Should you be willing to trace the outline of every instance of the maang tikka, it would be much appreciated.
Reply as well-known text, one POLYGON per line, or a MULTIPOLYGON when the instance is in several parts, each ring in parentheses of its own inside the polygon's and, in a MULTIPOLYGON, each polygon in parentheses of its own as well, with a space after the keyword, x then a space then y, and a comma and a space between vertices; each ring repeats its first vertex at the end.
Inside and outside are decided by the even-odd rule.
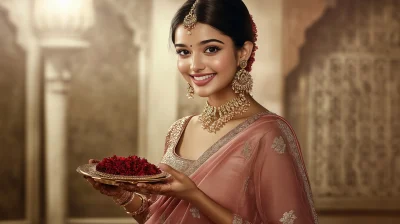
POLYGON ((197 7, 198 0, 196 0, 192 6, 190 11, 188 15, 185 16, 183 24, 185 29, 189 30, 187 32, 188 35, 191 35, 191 30, 194 29, 195 26, 197 22, 197 17, 195 13, 196 5, 197 7))

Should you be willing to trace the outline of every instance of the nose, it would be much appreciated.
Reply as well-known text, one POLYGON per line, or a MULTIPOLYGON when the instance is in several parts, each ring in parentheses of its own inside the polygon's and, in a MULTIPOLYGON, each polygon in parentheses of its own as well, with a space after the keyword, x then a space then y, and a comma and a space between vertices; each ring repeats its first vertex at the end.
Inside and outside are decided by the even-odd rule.
POLYGON ((192 60, 190 68, 193 72, 197 72, 205 69, 205 66, 203 62, 202 61, 201 56, 193 54, 192 60))

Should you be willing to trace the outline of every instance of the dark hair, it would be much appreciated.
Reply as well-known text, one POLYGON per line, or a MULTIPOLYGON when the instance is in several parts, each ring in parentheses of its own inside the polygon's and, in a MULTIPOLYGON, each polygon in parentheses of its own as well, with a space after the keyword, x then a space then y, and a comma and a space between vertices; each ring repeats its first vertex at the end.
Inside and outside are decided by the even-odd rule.
MULTIPOLYGON (((242 47, 246 41, 250 41, 255 42, 256 35, 253 30, 252 19, 246 6, 241 0, 198 0, 197 6, 195 12, 198 22, 212 26, 231 38, 237 48, 242 47)), ((196 0, 187 0, 177 12, 172 20, 170 33, 172 42, 175 43, 175 32, 178 26, 183 23, 184 18, 189 12, 195 1, 196 0)))

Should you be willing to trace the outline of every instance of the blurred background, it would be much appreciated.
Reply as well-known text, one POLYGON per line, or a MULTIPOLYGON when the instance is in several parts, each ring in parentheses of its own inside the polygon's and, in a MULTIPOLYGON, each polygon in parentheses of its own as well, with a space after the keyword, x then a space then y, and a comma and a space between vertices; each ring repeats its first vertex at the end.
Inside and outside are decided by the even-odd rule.
MULTIPOLYGON (((0 189, 0 224, 110 224, 133 223, 132 219, 109 199, 94 191, 74 169, 92 158, 101 158, 115 155, 126 156, 136 154, 158 164, 162 156, 165 136, 170 125, 180 117, 201 112, 205 99, 187 100, 186 87, 176 68, 176 55, 169 39, 169 27, 171 19, 184 0, 0 0, 0 171, 2 182, 0 189)), ((293 125, 301 143, 310 178, 317 210, 322 224, 400 223, 400 0, 244 0, 258 27, 258 49, 252 73, 255 82, 254 97, 268 109, 287 118, 293 125)))

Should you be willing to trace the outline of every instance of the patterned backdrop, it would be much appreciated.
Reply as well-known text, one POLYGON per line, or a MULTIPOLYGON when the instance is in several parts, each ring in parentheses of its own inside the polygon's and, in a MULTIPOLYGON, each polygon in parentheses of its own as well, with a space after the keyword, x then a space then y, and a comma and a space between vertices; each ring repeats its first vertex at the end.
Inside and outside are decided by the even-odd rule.
MULTIPOLYGON (((322 18, 307 31, 306 44, 302 47, 299 66, 287 77, 286 96, 287 116, 296 129, 305 152, 314 195, 317 202, 326 199, 353 199, 357 201, 374 198, 393 200, 388 207, 400 209, 400 167, 400 95, 400 0, 337 0, 337 8, 327 10, 322 18)), ((359 203, 355 208, 371 207, 359 203)))
POLYGON ((0 220, 24 219, 25 215, 25 169, 24 163, 25 159, 25 77, 25 53, 16 43, 16 31, 15 27, 11 25, 5 10, 0 7, 0 175, 2 179, 0 190, 2 194, 0 202, 0 220))

